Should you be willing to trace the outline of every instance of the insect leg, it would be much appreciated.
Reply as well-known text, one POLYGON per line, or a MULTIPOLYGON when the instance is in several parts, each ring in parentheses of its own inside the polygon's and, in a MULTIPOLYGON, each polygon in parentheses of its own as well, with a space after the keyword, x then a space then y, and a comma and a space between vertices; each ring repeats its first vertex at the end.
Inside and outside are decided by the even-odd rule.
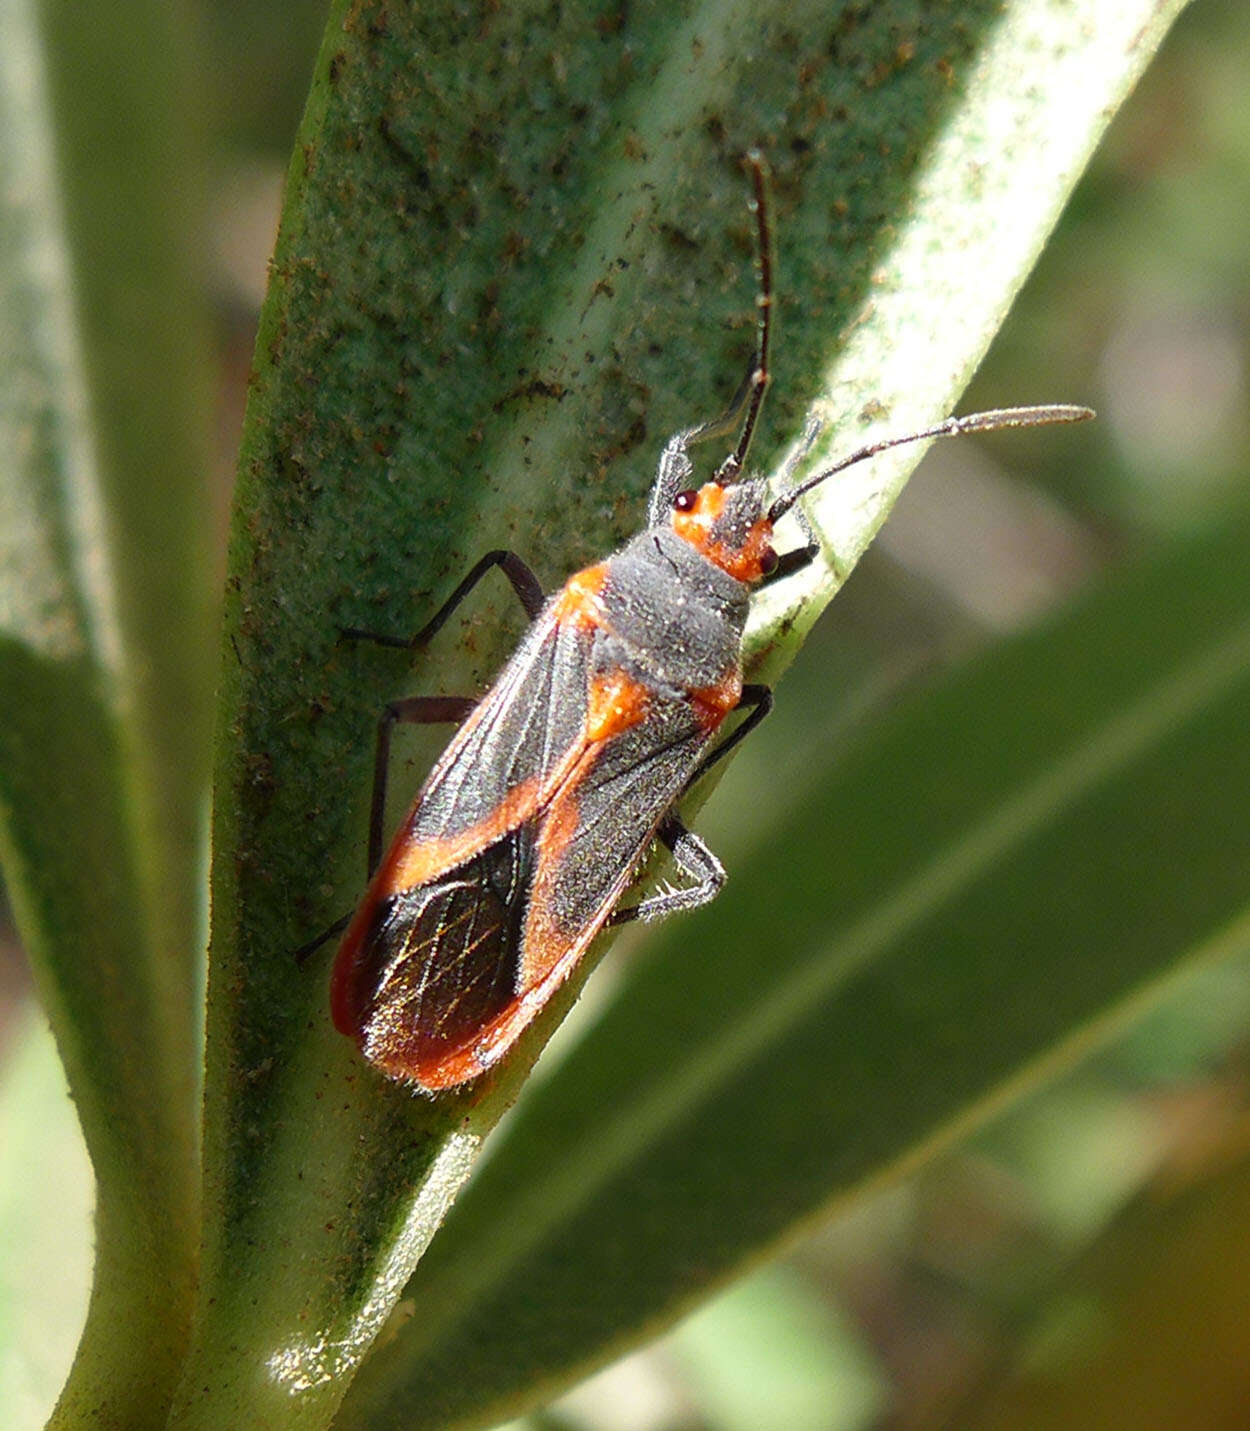
MULTIPOLYGON (((703 841, 685 827, 676 814, 669 814, 660 825, 657 835, 673 855, 679 870, 698 882, 688 888, 670 891, 648 897, 635 906, 615 911, 608 923, 619 924, 637 919, 650 920, 707 903, 721 890, 726 877, 723 866, 703 841)), ((770 712, 773 700, 771 688, 761 684, 748 684, 743 687, 738 708, 752 708, 749 716, 728 738, 702 761, 691 778, 691 785, 743 740, 770 712)))
MULTIPOLYGON (((379 719, 375 757, 375 771, 370 817, 368 855, 368 877, 372 877, 381 857, 386 790, 392 728, 398 723, 433 724, 464 721, 476 706, 477 700, 466 697, 433 696, 404 698, 388 703, 379 719)), ((297 965, 302 965, 314 952, 348 925, 354 911, 349 912, 296 950, 292 955, 297 965)))
POLYGON ((351 920, 354 910, 339 919, 308 942, 294 950, 291 956, 297 966, 301 967, 321 946, 343 931, 351 920))
POLYGON ((687 887, 663 892, 645 898, 637 905, 615 911, 608 922, 614 925, 639 919, 649 921, 665 917, 670 914, 695 908, 713 899, 724 885, 726 873, 719 860, 701 839, 687 828, 676 815, 669 814, 661 824, 658 831, 659 838, 670 851, 679 870, 697 883, 687 887))
POLYGON ((340 634, 348 640, 365 640, 389 647, 414 650, 422 647, 439 631, 462 601, 489 570, 498 566, 508 579, 531 620, 537 616, 545 601, 544 594, 535 574, 521 558, 511 551, 498 549, 487 553, 469 571, 428 623, 411 637, 396 637, 356 628, 344 628, 340 634))
POLYGON ((772 709, 773 697, 771 688, 761 684, 748 684, 743 686, 737 709, 752 708, 751 713, 723 742, 706 756, 696 768, 688 784, 692 785, 727 755, 760 724, 772 709))
POLYGON ((397 723, 427 724, 458 723, 467 718, 478 703, 474 698, 447 696, 418 696, 395 700, 386 704, 378 722, 372 799, 370 813, 368 851, 368 877, 372 877, 381 859, 384 834, 385 805, 392 731, 397 723))
MULTIPOLYGON (((821 552, 820 544, 813 540, 803 547, 781 554, 774 569, 761 580, 757 589, 763 589, 790 576, 813 562, 821 552)), ((811 535, 809 527, 807 534, 811 535)))

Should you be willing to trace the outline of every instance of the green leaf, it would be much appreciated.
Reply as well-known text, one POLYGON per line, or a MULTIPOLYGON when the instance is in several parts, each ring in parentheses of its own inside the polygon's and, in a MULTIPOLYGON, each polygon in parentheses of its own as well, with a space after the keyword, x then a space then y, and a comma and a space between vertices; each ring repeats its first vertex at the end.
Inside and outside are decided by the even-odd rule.
POLYGON ((198 843, 203 797, 206 583, 204 359, 190 286, 174 35, 168 6, 89 6, 7 0, 0 12, 0 343, 6 373, 0 412, 0 842, 8 888, 66 1069, 97 1175, 97 1262, 91 1307, 78 1363, 60 1408, 58 1424, 75 1424, 86 1409, 130 1427, 161 1423, 187 1333, 195 1252, 197 991, 201 947, 198 843))
POLYGON ((6 1431, 37 1431, 47 1420, 72 1359, 86 1307, 92 1251, 88 1232, 93 1192, 91 1171, 52 1038, 45 1022, 30 1007, 6 1029, 4 1066, 0 1076, 0 1224, 6 1231, 0 1246, 0 1405, 4 1406, 6 1431))
MULTIPOLYGON (((208 1228, 197 1331, 176 1425, 324 1426, 525 1069, 577 992, 570 985, 500 1074, 460 1096, 427 1101, 381 1083, 327 1025, 323 964, 297 971, 290 952, 348 909, 359 891, 373 724, 382 701, 404 689, 478 690, 519 626, 514 620, 444 639, 413 678, 393 652, 344 647, 339 626, 410 631, 485 548, 518 545, 552 585, 637 524, 662 439, 725 404, 750 355, 755 305, 742 151, 759 144, 774 170, 780 332, 773 403, 756 455, 775 460, 817 400, 842 451, 875 418, 904 428, 946 409, 976 362, 1099 134, 1178 5, 1112 5, 1096 31, 1060 3, 790 7, 775 19, 748 5, 608 8, 335 5, 290 176, 248 411, 233 532, 216 803, 205 1154, 208 1228)), ((908 464, 880 464, 827 492, 820 515, 842 576, 883 520, 908 464)), ((778 666, 837 583, 827 568, 792 584, 799 611, 770 606, 752 639, 778 666)))
POLYGON ((593 1031, 526 1100, 404 1292, 412 1319, 363 1369, 336 1424, 354 1428, 393 1424, 401 1406, 405 1428, 478 1426, 530 1404, 680 1313, 700 1291, 750 1263, 833 1204, 916 1165, 1102 1039, 1178 968, 1245 950, 1250 940, 1250 826, 1244 816, 1250 757, 1243 731, 1250 692, 1250 522, 1241 521, 1198 545, 1142 568, 1047 630, 1012 641, 946 684, 899 709, 808 792, 802 806, 711 907, 664 931, 632 967, 593 1031))

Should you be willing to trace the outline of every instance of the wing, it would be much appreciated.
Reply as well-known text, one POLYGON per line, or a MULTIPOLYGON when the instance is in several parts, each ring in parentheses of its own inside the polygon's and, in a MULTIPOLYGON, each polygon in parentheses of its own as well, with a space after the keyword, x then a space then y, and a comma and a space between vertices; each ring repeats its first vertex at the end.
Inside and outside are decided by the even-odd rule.
POLYGON ((580 754, 584 736, 586 701, 598 632, 561 619, 553 601, 540 616, 491 689, 458 732, 428 778, 381 865, 374 885, 403 889, 439 876, 530 818, 545 795, 561 783, 580 754))
POLYGON ((516 936, 499 905, 524 898, 534 832, 520 833, 535 822, 544 794, 558 785, 584 749, 584 711, 594 633, 560 621, 553 604, 548 606, 502 671, 493 688, 464 723, 429 776, 377 870, 339 948, 332 979, 331 1008, 337 1029, 363 1040, 366 1021, 378 1004, 380 985, 402 947, 418 968, 427 942, 436 951, 445 929, 472 927, 487 948, 493 937, 484 932, 492 918, 508 948, 516 949, 516 936), (471 911, 469 890, 477 886, 481 900, 471 911), (400 937, 405 927, 411 931, 410 945, 400 937))
POLYGON ((455 870, 432 883, 389 895, 365 906, 368 922, 357 941, 357 958, 336 964, 331 999, 336 1025, 356 1035, 364 1054, 391 1076, 434 1086, 421 1076, 471 1040, 516 998, 516 954, 530 868, 535 821, 504 836, 455 870))
POLYGON ((661 819, 685 789, 712 734, 686 700, 651 698, 644 721, 607 740, 589 746, 572 775, 545 806, 534 849, 534 868, 521 947, 519 983, 524 987, 541 985, 574 947, 580 953, 607 918, 651 844, 661 819))
POLYGON ((432 1089, 455 1086, 478 1075, 502 1056, 563 982, 605 921, 655 835, 656 826, 686 784, 710 736, 686 700, 653 700, 644 719, 609 739, 581 742, 561 781, 531 808, 523 822, 502 832, 459 864, 418 887, 395 890, 361 908, 353 958, 343 957, 354 937, 350 929, 335 971, 335 1023, 358 1038, 366 1055, 392 1076, 432 1089))

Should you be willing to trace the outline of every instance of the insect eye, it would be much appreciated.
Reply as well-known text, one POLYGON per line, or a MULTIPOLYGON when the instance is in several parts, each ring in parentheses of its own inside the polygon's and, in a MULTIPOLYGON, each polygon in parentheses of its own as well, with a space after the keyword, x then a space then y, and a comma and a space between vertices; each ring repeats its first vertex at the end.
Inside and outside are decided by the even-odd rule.
POLYGON ((676 495, 672 502, 675 510, 685 513, 693 510, 698 500, 698 492, 694 489, 686 489, 676 495))
POLYGON ((761 572, 763 576, 769 576, 776 570, 779 564, 779 555, 770 545, 764 549, 759 558, 761 572))

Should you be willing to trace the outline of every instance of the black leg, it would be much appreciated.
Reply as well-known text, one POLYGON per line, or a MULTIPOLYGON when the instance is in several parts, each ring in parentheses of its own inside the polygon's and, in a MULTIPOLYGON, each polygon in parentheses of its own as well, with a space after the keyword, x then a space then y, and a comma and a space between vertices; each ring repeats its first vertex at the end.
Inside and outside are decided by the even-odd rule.
POLYGON ((292 956, 297 966, 301 966, 324 944, 344 930, 352 918, 353 911, 342 917, 320 933, 314 938, 295 950, 292 956))
POLYGON ((422 647, 440 630, 461 602, 489 570, 498 567, 504 572, 531 620, 535 618, 543 607, 545 598, 536 576, 522 559, 510 551, 499 549, 487 553, 475 564, 432 618, 414 636, 403 638, 380 634, 357 628, 344 628, 340 634, 346 639, 369 641, 389 647, 414 650, 422 647))
MULTIPOLYGON (((370 816, 368 854, 368 877, 371 878, 381 859, 391 732, 396 723, 433 724, 464 721, 478 703, 474 698, 435 696, 406 698, 388 703, 378 723, 374 779, 370 816)), ((294 952, 293 957, 301 967, 313 953, 347 926, 352 916, 351 911, 294 952)))
POLYGON ((759 725, 772 709, 773 699, 771 688, 761 684, 748 684, 743 686, 737 709, 752 708, 751 713, 720 745, 706 756, 696 768, 688 784, 692 785, 727 755, 759 725))
POLYGON ((370 813, 368 851, 368 877, 372 878, 380 862, 384 835, 385 808, 392 729, 398 723, 427 724, 458 723, 467 718, 478 703, 474 698, 439 696, 426 697, 418 696, 391 701, 387 704, 378 722, 372 799, 370 813))
POLYGON ((700 838, 687 829, 676 815, 669 814, 659 827, 658 836, 672 854, 679 869, 697 883, 685 888, 667 891, 647 897, 637 905, 615 911, 608 922, 615 925, 639 919, 646 921, 654 920, 707 903, 719 893, 726 879, 725 870, 717 858, 700 838))

